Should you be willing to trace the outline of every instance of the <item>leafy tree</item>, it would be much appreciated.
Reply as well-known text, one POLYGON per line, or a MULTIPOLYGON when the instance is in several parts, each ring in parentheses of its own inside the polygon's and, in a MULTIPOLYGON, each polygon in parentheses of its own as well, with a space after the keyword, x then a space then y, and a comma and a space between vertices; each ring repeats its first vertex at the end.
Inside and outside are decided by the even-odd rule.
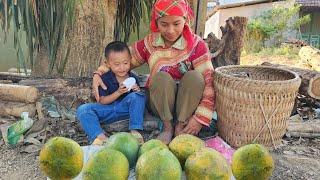
POLYGON ((269 10, 262 12, 261 15, 255 17, 249 20, 247 27, 246 42, 245 49, 249 51, 259 51, 266 46, 266 42, 273 39, 273 45, 277 46, 283 41, 285 32, 296 31, 300 32, 300 26, 307 23, 311 20, 310 15, 306 15, 299 18, 300 5, 295 5, 289 8, 279 7, 275 7, 269 10))

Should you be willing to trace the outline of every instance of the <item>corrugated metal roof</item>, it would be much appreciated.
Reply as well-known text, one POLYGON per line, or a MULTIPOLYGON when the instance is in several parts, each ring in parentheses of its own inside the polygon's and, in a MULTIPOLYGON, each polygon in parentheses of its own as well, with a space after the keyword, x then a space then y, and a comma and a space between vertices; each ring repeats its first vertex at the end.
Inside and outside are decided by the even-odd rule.
POLYGON ((219 8, 219 9, 232 8, 232 7, 245 6, 257 4, 269 2, 271 2, 274 0, 223 0, 226 1, 222 5, 220 1, 219 8))
POLYGON ((253 2, 257 0, 219 0, 220 5, 224 5, 235 4, 240 3, 253 2))
MULTIPOLYGON (((246 3, 251 3, 259 1, 260 0, 219 0, 220 7, 221 6, 237 4, 246 3)), ((296 0, 296 3, 300 4, 304 7, 320 7, 320 0, 296 0)), ((268 0, 270 1, 272 1, 272 0, 268 0)), ((267 0, 265 0, 267 1, 269 1, 267 0)))
POLYGON ((310 7, 320 7, 320 0, 296 0, 296 3, 303 5, 301 6, 310 7))

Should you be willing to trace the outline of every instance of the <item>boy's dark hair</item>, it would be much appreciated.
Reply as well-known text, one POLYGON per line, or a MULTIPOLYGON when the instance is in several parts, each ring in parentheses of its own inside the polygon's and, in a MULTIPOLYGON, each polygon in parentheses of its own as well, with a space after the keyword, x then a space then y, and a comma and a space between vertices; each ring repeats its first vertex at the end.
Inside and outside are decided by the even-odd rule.
POLYGON ((130 52, 129 47, 124 43, 120 41, 114 41, 110 43, 105 47, 105 58, 109 58, 107 57, 109 56, 111 52, 121 52, 126 50, 129 54, 130 55, 131 55, 130 52))

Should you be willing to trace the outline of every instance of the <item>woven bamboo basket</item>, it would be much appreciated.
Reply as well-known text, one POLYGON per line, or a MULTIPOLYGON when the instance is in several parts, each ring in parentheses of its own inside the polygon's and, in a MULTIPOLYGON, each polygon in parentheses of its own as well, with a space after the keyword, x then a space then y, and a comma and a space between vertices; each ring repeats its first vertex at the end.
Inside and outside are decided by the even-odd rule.
POLYGON ((232 146, 236 148, 251 143, 259 143, 269 147, 281 144, 281 140, 286 131, 288 124, 288 120, 294 105, 295 100, 301 80, 297 74, 293 72, 277 68, 260 66, 239 66, 228 66, 220 67, 215 70, 214 82, 216 94, 216 110, 218 114, 218 131, 219 135, 232 146))

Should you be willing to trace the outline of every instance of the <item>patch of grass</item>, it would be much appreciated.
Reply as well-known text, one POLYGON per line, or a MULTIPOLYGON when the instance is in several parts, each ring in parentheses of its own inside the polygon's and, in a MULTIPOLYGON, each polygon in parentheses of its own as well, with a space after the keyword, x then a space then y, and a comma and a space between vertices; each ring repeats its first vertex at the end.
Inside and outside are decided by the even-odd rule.
POLYGON ((274 47, 262 48, 261 51, 254 53, 243 52, 242 55, 248 55, 248 54, 259 57, 264 57, 277 56, 281 56, 286 58, 291 59, 295 61, 300 59, 298 54, 300 49, 295 47, 293 47, 289 45, 283 45, 285 46, 278 47, 274 47))
POLYGON ((285 44, 280 47, 271 47, 263 48, 258 52, 247 51, 243 50, 241 55, 240 64, 243 65, 258 65, 264 62, 268 62, 276 64, 280 64, 298 67, 299 67, 303 64, 301 64, 299 55, 300 48, 292 45, 285 44))

